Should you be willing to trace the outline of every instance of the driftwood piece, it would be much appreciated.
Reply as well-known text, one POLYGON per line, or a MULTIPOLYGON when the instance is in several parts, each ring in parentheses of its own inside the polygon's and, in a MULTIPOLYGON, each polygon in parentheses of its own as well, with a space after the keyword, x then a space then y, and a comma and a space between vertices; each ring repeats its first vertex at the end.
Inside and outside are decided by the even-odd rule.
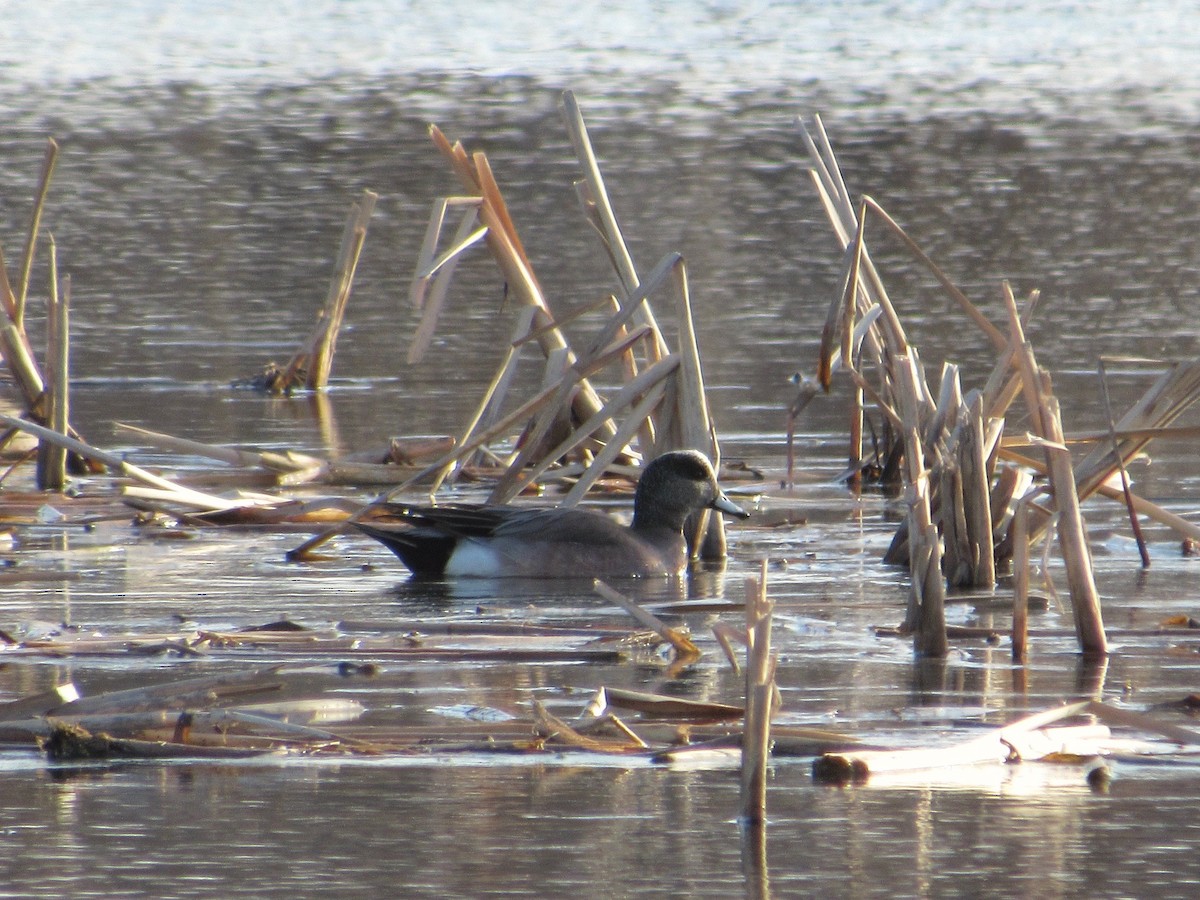
POLYGON ((79 699, 80 695, 75 685, 69 681, 49 690, 0 704, 0 720, 5 722, 23 719, 29 717, 39 717, 56 708, 79 699))
POLYGON ((81 727, 59 722, 52 724, 49 735, 38 740, 39 746, 50 761, 56 763, 118 758, 160 759, 201 757, 210 758, 240 758, 273 751, 277 748, 255 749, 220 747, 201 747, 189 744, 161 741, 148 741, 112 737, 103 733, 94 735, 81 727))
POLYGON ((1044 730, 1055 722, 1081 715, 1093 716, 1111 725, 1134 728, 1160 735, 1173 743, 1194 747, 1200 746, 1200 732, 1161 722, 1149 716, 1119 709, 1096 701, 1081 701, 1033 714, 969 740, 944 747, 826 754, 814 761, 813 774, 815 780, 840 783, 865 782, 872 774, 936 769, 1004 762, 1017 759, 1032 760, 1061 752, 1064 738, 1073 738, 1079 733, 1068 728, 1064 731, 1044 730), (1043 739, 1034 740, 1033 736, 1040 731, 1043 739))

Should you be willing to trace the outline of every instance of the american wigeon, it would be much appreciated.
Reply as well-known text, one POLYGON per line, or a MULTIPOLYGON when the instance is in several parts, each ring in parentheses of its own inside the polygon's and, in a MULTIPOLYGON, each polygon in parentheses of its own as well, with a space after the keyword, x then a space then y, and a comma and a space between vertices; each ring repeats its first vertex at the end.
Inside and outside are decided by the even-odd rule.
POLYGON ((631 525, 625 526, 604 513, 583 509, 453 505, 426 507, 386 503, 383 520, 355 523, 358 528, 390 548, 414 574, 422 576, 481 577, 603 577, 677 575, 686 571, 688 552, 682 528, 690 515, 707 508, 744 518, 750 515, 728 499, 721 489, 709 460, 701 453, 689 450, 664 453, 647 465, 638 482, 631 525))

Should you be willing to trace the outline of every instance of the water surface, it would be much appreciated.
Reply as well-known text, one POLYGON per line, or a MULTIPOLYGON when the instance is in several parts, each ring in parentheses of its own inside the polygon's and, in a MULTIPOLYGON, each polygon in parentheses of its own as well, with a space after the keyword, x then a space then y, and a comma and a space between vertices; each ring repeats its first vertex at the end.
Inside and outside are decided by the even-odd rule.
MULTIPOLYGON (((382 448, 389 436, 457 432, 495 367, 513 323, 498 273, 481 253, 464 266, 428 362, 407 368, 402 361, 417 318, 406 297, 431 202, 459 189, 426 136, 431 121, 489 156, 553 308, 576 310, 615 289, 603 252, 578 212, 571 184, 578 175, 558 109, 562 89, 574 88, 587 117, 615 207, 642 272, 676 249, 686 256, 710 394, 727 461, 744 460, 779 480, 790 373, 811 370, 822 319, 839 277, 839 255, 808 184, 795 118, 822 114, 854 193, 871 192, 996 321, 1003 278, 1045 297, 1030 336, 1062 399, 1070 430, 1097 427, 1102 411, 1094 375, 1099 354, 1151 360, 1109 364, 1117 406, 1130 404, 1165 361, 1197 354, 1197 36, 1186 4, 1161 2, 1080 12, 1073 5, 818 3, 708 4, 684 16, 671 4, 582 4, 534 15, 506 5, 375 3, 181 6, 44 3, 5 20, 0 239, 14 264, 46 136, 63 144, 45 223, 72 278, 76 428, 93 442, 145 461, 199 468, 200 461, 165 457, 111 426, 119 420, 204 441, 333 453, 382 448), (323 298, 347 205, 364 187, 380 193, 325 404, 232 391, 229 382, 291 354, 323 298)), ((3 754, 0 870, 7 894, 194 896, 514 895, 731 896, 762 885, 742 867, 735 775, 572 757, 136 765, 57 771, 31 753, 3 754)), ((851 496, 833 480, 844 461, 845 391, 810 407, 798 435, 803 471, 795 491, 769 490, 764 510, 795 509, 806 522, 789 528, 733 527, 728 570, 694 585, 693 594, 741 599, 743 578, 770 557, 785 722, 835 727, 885 742, 950 740, 1071 698, 1093 696, 1140 710, 1195 690, 1197 645, 1186 637, 1126 640, 1101 670, 1080 665, 1069 636, 1039 639, 1023 680, 1002 643, 962 642, 944 667, 914 664, 908 644, 872 632, 903 616, 906 575, 879 563, 901 509, 883 495, 851 496)), ((949 778, 841 791, 812 785, 806 759, 779 759, 770 782, 767 879, 776 896, 1191 896, 1195 889, 1196 768, 1118 762, 1110 794, 1089 792, 1077 766, 1052 775, 1017 766, 954 785, 949 778)), ((314 627, 423 617, 624 621, 578 586, 433 590, 411 583, 386 553, 364 540, 340 539, 333 559, 300 567, 283 562, 297 535, 196 529, 178 541, 116 521, 93 530, 22 527, 11 558, 65 580, 0 585, 0 628, 155 633, 187 620, 222 629, 289 617, 314 627)), ((691 618, 707 655, 679 679, 652 665, 403 665, 338 687, 378 723, 429 723, 443 704, 471 704, 526 714, 531 696, 572 715, 602 683, 740 703, 742 683, 724 664, 704 617, 691 618)), ((1150 527, 1155 565, 1142 574, 1118 509, 1088 504, 1106 621, 1116 629, 1152 628, 1169 615, 1194 613, 1194 571, 1170 533, 1150 527)), ((925 363, 961 362, 969 387, 986 377, 992 353, 906 255, 880 237, 873 252, 925 363)), ((272 663, 272 658, 43 660, 0 665, 0 700, 73 679, 88 693, 127 683, 272 663)), ((1199 491, 1190 442, 1162 441, 1133 473, 1143 494, 1190 515, 1199 491)), ((1006 617, 983 601, 953 605, 952 621, 1006 628, 1006 617)), ((1053 601, 1032 624, 1064 635, 1071 615, 1053 601)), ((37 268, 31 313, 36 331, 47 275, 37 268)), ((532 353, 522 379, 535 386, 542 376, 532 353)))

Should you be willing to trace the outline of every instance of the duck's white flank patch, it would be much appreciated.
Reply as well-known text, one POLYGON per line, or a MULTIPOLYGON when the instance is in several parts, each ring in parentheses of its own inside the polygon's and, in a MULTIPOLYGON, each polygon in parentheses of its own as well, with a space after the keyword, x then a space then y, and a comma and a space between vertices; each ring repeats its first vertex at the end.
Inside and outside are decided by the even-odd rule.
POLYGON ((447 563, 445 575, 455 577, 497 577, 503 575, 500 556, 492 547, 470 540, 464 540, 458 544, 447 563))

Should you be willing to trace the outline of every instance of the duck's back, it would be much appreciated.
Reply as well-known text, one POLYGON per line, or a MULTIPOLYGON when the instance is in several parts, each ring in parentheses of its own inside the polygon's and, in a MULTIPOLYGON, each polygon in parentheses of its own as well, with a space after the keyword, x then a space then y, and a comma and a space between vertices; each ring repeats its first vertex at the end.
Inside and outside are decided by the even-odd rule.
POLYGON ((467 574, 465 564, 480 554, 472 551, 482 550, 493 555, 502 574, 555 577, 589 577, 659 576, 680 574, 686 569, 686 546, 681 536, 667 532, 649 535, 632 530, 604 514, 587 510, 547 509, 509 519, 486 540, 469 540, 462 543, 448 564, 447 574, 467 574))
POLYGON ((449 506, 426 508, 397 508, 394 515, 412 525, 375 525, 368 522, 358 526, 393 550, 414 573, 463 577, 613 577, 678 575, 687 568, 686 546, 682 536, 667 529, 630 529, 611 517, 595 511, 566 508, 535 509, 514 506, 482 507, 449 506))

